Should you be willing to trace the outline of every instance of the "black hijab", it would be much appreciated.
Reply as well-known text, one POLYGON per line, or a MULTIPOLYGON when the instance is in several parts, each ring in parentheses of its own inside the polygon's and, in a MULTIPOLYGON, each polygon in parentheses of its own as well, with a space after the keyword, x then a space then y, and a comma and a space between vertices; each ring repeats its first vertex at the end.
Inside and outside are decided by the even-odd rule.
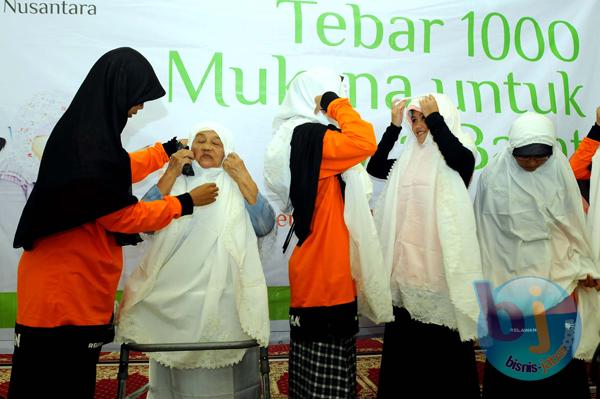
POLYGON ((516 157, 542 157, 551 156, 553 152, 553 147, 549 145, 540 143, 531 144, 516 148, 514 148, 512 154, 516 157))
MULTIPOLYGON (((297 245, 301 246, 311 233, 311 227, 317 194, 323 148, 323 139, 327 130, 340 130, 332 125, 327 126, 319 123, 306 123, 295 127, 291 141, 290 166, 291 177, 290 186, 290 199, 293 206, 293 229, 299 240, 297 245)), ((339 175, 338 176, 343 196, 345 186, 339 175)))
MULTIPOLYGON (((15 236, 13 247, 31 250, 36 239, 76 227, 123 208, 136 203, 138 199, 131 194, 132 180, 129 155, 122 146, 121 135, 127 121, 127 112, 133 106, 162 97, 165 93, 150 63, 138 52, 130 48, 118 48, 103 55, 93 66, 69 106, 52 131, 44 151, 36 183, 23 211, 15 236)), ((138 242, 137 238, 130 235, 119 235, 118 242, 122 245, 138 242)))

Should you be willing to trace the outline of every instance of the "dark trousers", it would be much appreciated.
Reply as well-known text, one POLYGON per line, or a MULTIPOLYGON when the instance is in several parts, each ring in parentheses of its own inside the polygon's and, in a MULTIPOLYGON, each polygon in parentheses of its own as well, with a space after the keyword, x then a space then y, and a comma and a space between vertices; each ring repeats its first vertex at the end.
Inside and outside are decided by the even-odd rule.
POLYGON ((484 373, 483 394, 483 399, 499 399, 508 398, 515 399, 550 398, 589 399, 591 395, 589 388, 585 363, 581 360, 573 359, 565 368, 549 378, 535 381, 524 381, 512 378, 499 371, 488 362, 486 362, 484 373))
POLYGON ((385 325, 383 350, 378 387, 378 399, 411 399, 440 398, 480 399, 480 393, 474 348, 471 342, 461 342, 458 332, 443 326, 423 323, 413 319, 406 309, 394 307, 395 321, 385 325))
POLYGON ((52 397, 86 399, 94 399, 96 376, 96 367, 102 345, 113 340, 114 334, 113 325, 89 326, 64 326, 53 328, 39 328, 23 326, 17 324, 15 328, 15 346, 8 395, 8 399, 26 399, 38 397, 52 397))

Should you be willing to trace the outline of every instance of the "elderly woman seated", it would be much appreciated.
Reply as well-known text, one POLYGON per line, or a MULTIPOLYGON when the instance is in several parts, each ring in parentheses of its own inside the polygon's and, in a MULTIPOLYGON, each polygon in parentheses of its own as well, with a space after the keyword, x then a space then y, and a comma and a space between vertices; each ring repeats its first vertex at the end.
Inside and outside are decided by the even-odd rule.
MULTIPOLYGON (((256 239, 274 228, 274 212, 262 196, 240 157, 233 152, 233 137, 226 129, 215 124, 207 124, 193 130, 190 140, 191 150, 181 150, 174 155, 167 170, 156 185, 145 196, 146 200, 157 199, 170 193, 186 192, 187 188, 206 183, 215 183, 219 189, 217 200, 155 234, 152 245, 144 259, 127 280, 119 320, 118 336, 122 341, 139 343, 222 342, 256 339, 263 346, 267 345, 270 331, 267 292, 256 239), (181 172, 184 164, 191 164, 194 176, 183 176, 181 172)), ((209 351, 150 353, 150 398, 255 398, 259 396, 258 350, 254 349, 209 351)))

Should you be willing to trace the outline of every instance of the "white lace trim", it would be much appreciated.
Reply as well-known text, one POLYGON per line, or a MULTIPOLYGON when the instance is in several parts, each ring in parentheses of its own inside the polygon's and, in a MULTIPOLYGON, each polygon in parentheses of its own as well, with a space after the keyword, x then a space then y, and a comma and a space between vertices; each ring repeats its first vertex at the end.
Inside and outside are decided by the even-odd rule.
POLYGON ((361 280, 356 282, 358 309, 358 313, 367 317, 377 324, 393 320, 393 314, 390 316, 390 288, 388 282, 375 279, 373 279, 366 283, 361 280))
POLYGON ((264 286, 256 286, 254 287, 245 287, 239 290, 242 294, 236 295, 240 323, 245 334, 257 340, 260 345, 264 347, 268 346, 270 331, 270 321, 268 311, 268 299, 264 292, 264 286))
MULTIPOLYGON (((240 362, 245 354, 246 349, 238 349, 234 350, 229 350, 169 352, 159 352, 147 353, 148 357, 158 362, 164 366, 179 369, 191 369, 200 368, 213 369, 232 366, 240 362)), ((138 343, 143 344, 152 343, 156 343, 149 335, 144 333, 145 330, 141 328, 135 317, 131 317, 127 314, 122 314, 119 319, 115 341, 121 343, 138 343)), ((209 341, 215 342, 226 342, 234 340, 238 340, 223 331, 209 341)))
POLYGON ((393 292, 393 302, 395 306, 403 307, 408 310, 412 318, 424 323, 440 325, 447 327, 453 330, 457 330, 457 323, 454 306, 447 293, 441 293, 427 290, 423 288, 418 288, 404 285, 400 285, 393 292))

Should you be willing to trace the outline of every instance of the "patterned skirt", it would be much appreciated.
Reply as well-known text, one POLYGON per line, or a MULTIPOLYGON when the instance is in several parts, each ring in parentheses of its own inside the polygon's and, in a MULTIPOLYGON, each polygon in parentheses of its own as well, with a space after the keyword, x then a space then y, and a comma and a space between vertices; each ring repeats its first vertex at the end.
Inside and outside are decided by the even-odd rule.
POLYGON ((356 398, 356 341, 354 336, 349 338, 331 338, 322 340, 292 339, 290 344, 289 363, 289 399, 320 398, 341 398, 345 399, 356 398))

